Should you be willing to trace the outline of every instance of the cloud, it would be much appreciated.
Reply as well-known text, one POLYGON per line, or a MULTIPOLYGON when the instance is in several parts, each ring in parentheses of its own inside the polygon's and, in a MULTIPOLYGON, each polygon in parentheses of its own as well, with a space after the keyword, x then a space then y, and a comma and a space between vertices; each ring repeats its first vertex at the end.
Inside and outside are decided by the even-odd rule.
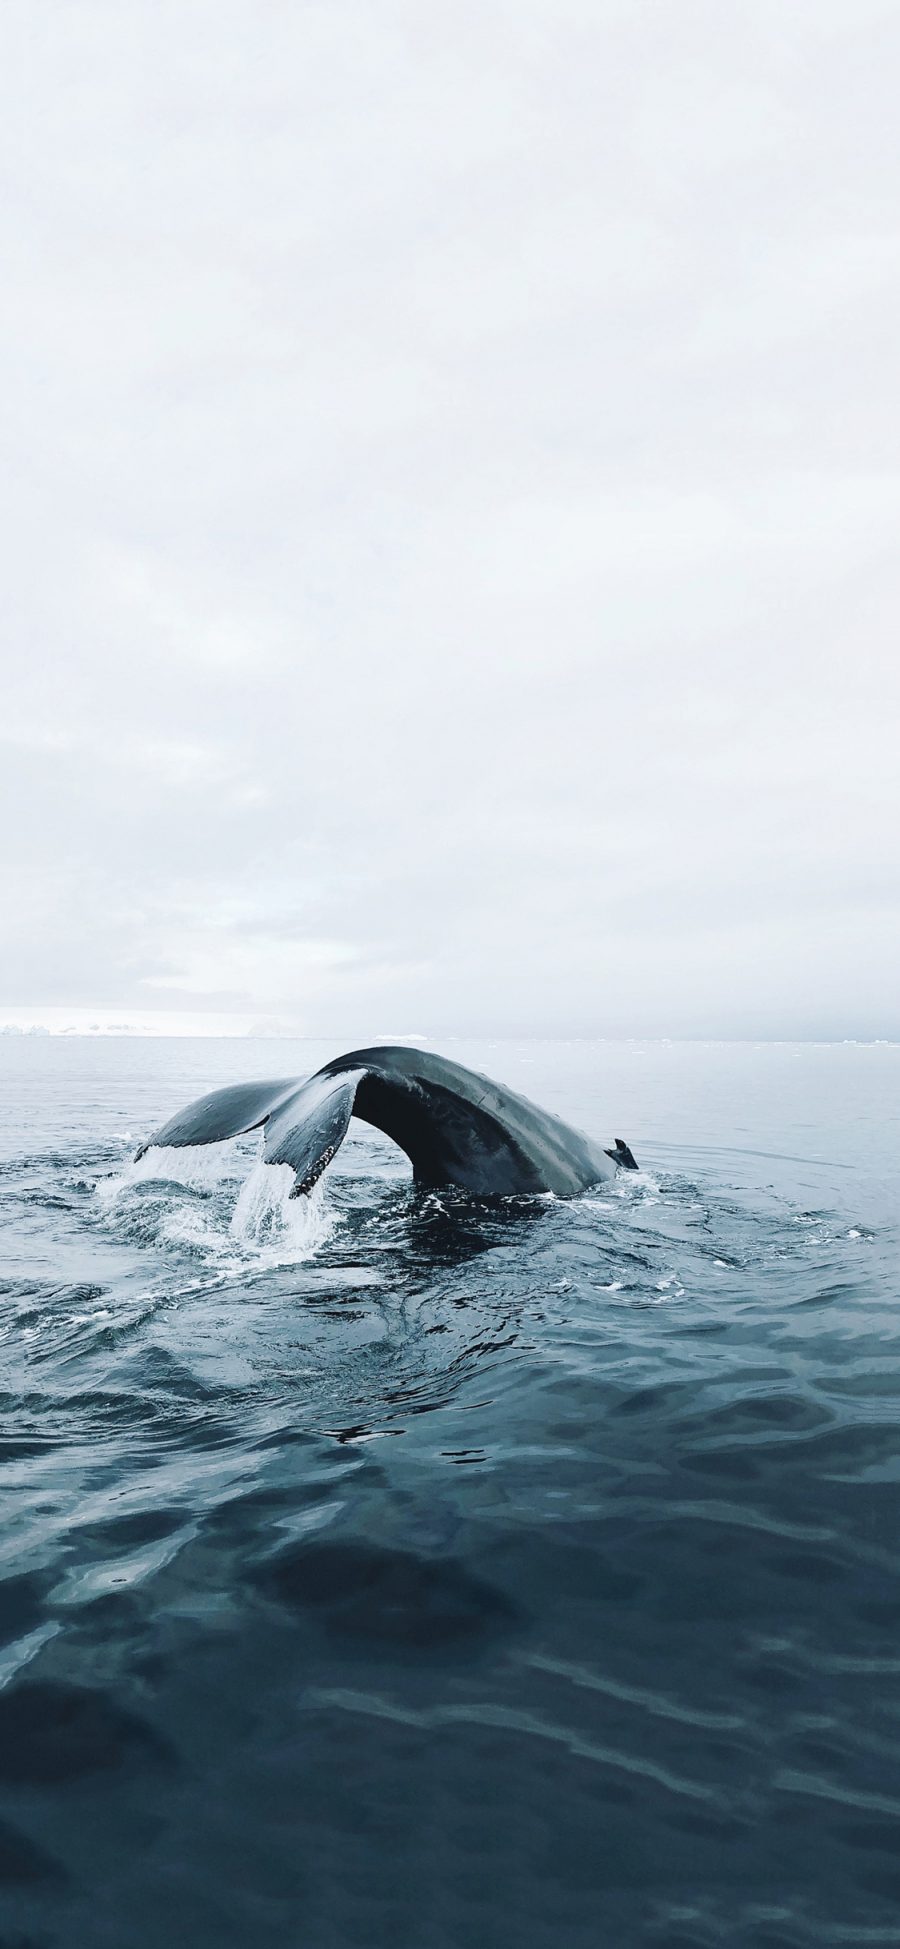
POLYGON ((898 408, 894 369, 900 293, 900 188, 893 91, 900 36, 895 10, 877 0, 662 9, 641 0, 465 0, 440 14, 399 0, 375 8, 235 0, 71 0, 37 9, 15 0, 3 11, 0 96, 9 179, 0 219, 8 303, 0 333, 8 405, 1 496, 6 615, 0 821, 4 1004, 125 1010, 160 1004, 245 1013, 366 1039, 389 1019, 433 1035, 472 1031, 898 1034, 897 974, 898 408))

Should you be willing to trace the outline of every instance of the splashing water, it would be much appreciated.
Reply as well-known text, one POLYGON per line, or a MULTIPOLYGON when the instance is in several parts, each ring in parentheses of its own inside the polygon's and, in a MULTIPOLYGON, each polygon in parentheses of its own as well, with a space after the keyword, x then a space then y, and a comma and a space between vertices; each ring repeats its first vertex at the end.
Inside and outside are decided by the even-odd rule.
POLYGON ((230 1221, 230 1230, 233 1237, 249 1248, 263 1248, 268 1263, 286 1263, 307 1257, 324 1243, 333 1229, 333 1216, 325 1204, 322 1179, 310 1193, 294 1197, 295 1173, 288 1164, 269 1164, 260 1161, 254 1166, 242 1187, 230 1221))
POLYGON ((153 1147, 119 1173, 99 1181, 95 1193, 105 1217, 114 1222, 126 1218, 126 1229, 218 1262, 223 1270, 233 1269, 252 1256, 268 1267, 303 1262, 323 1245, 333 1231, 334 1217, 326 1201, 322 1179, 311 1193, 295 1197, 295 1174, 289 1165, 269 1165, 257 1157, 248 1171, 247 1146, 229 1142, 201 1147, 153 1147))
POLYGON ((134 1187, 154 1183, 178 1184, 188 1189, 213 1192, 225 1181, 243 1178, 246 1168, 246 1155, 242 1156, 235 1140, 201 1146, 151 1146, 139 1157, 128 1162, 122 1172, 100 1180, 96 1187, 96 1195, 102 1203, 111 1204, 134 1187))

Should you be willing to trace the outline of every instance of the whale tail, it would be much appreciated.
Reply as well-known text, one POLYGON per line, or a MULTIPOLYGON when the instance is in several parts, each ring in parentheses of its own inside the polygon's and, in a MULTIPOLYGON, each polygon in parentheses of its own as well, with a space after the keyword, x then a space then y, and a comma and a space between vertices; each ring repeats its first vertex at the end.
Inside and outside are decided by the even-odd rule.
POLYGON ((215 1143, 265 1127, 264 1157, 267 1163, 287 1163, 294 1169, 297 1181, 292 1196, 310 1191, 344 1139, 353 1109, 359 1072, 334 1076, 316 1075, 303 1084, 295 1079, 230 1086, 204 1096, 180 1112, 141 1146, 135 1155, 138 1159, 153 1147, 182 1147, 215 1143))
POLYGON ((263 1127, 265 1162, 289 1164, 296 1174, 295 1196, 309 1191, 334 1156, 354 1114, 383 1131, 409 1155, 417 1183, 430 1186, 453 1185, 480 1195, 531 1195, 550 1192, 568 1196, 612 1175, 615 1167, 637 1168, 629 1147, 617 1139, 615 1150, 605 1150, 526 1099, 457 1064, 416 1049, 386 1047, 357 1051, 334 1060, 305 1081, 287 1079, 230 1086, 200 1098, 156 1132, 136 1154, 140 1157, 151 1147, 209 1144, 263 1127))

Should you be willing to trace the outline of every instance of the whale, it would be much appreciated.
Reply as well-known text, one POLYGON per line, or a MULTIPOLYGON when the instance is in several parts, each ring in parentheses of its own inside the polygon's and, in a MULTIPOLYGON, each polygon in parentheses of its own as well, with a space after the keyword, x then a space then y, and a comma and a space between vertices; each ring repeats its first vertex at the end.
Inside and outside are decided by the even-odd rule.
POLYGON ((605 1147, 513 1091, 438 1054, 402 1046, 387 1045, 351 1051, 332 1060, 309 1077, 237 1083, 204 1095, 176 1114, 138 1148, 136 1160, 155 1147, 183 1147, 215 1143, 262 1129, 264 1162, 289 1165, 296 1175, 291 1197, 308 1194, 336 1154, 354 1115, 388 1135, 409 1157, 416 1185, 426 1188, 452 1187, 484 1197, 572 1196, 614 1176, 617 1169, 638 1169, 630 1148, 621 1138, 605 1147))

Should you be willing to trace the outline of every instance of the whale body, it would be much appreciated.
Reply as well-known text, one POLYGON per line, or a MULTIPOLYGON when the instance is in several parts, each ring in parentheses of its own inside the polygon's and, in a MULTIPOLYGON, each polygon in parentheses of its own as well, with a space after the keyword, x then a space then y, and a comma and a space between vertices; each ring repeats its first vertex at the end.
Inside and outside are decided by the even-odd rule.
POLYGON ((383 1046, 354 1051, 332 1060, 306 1080, 286 1079, 236 1084, 203 1096, 175 1116, 138 1149, 136 1158, 152 1147, 201 1145, 220 1141, 264 1127, 264 1161, 291 1166, 297 1176, 292 1196, 308 1193, 336 1153, 354 1114, 389 1135, 409 1157, 416 1183, 425 1187, 454 1186, 475 1194, 493 1196, 572 1195, 614 1175, 616 1168, 637 1168, 629 1147, 617 1138, 615 1148, 605 1148, 511 1090, 438 1055, 402 1046, 383 1046))

